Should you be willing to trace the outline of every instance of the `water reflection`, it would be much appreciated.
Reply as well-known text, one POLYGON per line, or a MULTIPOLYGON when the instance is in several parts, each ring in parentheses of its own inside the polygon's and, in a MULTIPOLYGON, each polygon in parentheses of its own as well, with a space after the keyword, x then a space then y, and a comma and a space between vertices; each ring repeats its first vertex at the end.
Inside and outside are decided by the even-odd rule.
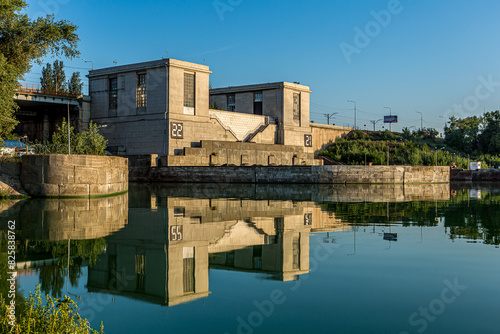
POLYGON ((342 231, 354 231, 354 244, 358 233, 381 226, 389 233, 392 225, 407 226, 445 226, 450 239, 464 238, 472 242, 499 245, 500 193, 494 188, 475 188, 482 191, 471 194, 469 185, 353 185, 303 185, 281 186, 274 185, 174 184, 132 184, 129 194, 102 199, 82 200, 32 200, 4 203, 0 216, 18 221, 19 256, 22 268, 40 267, 38 276, 43 291, 58 297, 63 293, 65 282, 76 288, 84 278, 88 291, 123 296, 156 304, 172 306, 202 298, 210 295, 209 274, 211 269, 256 273, 263 279, 279 281, 293 281, 310 272, 310 234, 324 232, 323 243, 335 243, 335 233, 342 231), (88 276, 84 275, 82 269, 88 266, 88 276), (70 255, 68 267, 68 246, 70 255))

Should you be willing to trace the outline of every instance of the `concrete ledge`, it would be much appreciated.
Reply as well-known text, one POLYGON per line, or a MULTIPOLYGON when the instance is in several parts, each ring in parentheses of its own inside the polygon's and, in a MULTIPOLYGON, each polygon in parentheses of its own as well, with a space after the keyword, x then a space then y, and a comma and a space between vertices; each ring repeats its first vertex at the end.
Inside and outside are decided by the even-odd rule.
POLYGON ((318 183, 335 184, 415 184, 438 183, 449 183, 450 177, 450 170, 448 166, 439 167, 385 166, 223 166, 201 167, 196 166, 186 167, 152 167, 148 181, 167 182, 248 183, 292 183, 313 184, 318 183))
POLYGON ((38 197, 97 197, 111 195, 126 192, 128 189, 128 160, 120 157, 76 155, 39 155, 23 156, 20 176, 20 180, 27 193, 31 196, 38 197))

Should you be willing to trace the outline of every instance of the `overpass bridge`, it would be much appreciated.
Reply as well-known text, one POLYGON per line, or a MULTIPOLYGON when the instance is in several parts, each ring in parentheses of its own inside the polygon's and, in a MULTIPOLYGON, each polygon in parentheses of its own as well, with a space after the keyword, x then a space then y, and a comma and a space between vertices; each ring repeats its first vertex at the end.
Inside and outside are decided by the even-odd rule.
POLYGON ((90 96, 86 96, 74 94, 66 92, 45 90, 40 88, 39 84, 21 83, 19 88, 14 97, 15 100, 19 107, 15 114, 16 119, 20 122, 13 132, 21 136, 26 135, 31 142, 37 140, 44 142, 50 139, 51 135, 62 122, 63 118, 68 119, 68 112, 71 124, 77 132, 88 126, 90 118, 90 96))

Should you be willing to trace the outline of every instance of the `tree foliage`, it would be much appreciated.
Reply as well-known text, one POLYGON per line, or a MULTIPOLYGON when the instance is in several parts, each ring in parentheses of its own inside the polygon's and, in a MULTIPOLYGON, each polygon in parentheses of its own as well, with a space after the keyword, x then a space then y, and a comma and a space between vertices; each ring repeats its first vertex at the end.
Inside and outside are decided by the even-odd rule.
POLYGON ((17 106, 13 98, 19 86, 18 82, 30 69, 33 62, 40 63, 41 59, 47 55, 60 56, 71 58, 78 56, 77 45, 79 39, 76 33, 77 27, 66 20, 56 21, 53 15, 49 15, 35 19, 31 19, 22 11, 28 6, 25 0, 1 0, 0 9, 0 138, 5 138, 14 128, 17 123, 14 116, 17 106))
POLYGON ((83 90, 83 83, 81 80, 80 76, 80 72, 73 72, 72 76, 68 82, 68 92, 74 94, 81 95, 83 90))
POLYGON ((66 77, 64 69, 64 65, 62 61, 56 59, 53 64, 47 63, 46 66, 42 70, 42 77, 40 78, 41 88, 47 90, 51 91, 68 92, 68 84, 66 81, 66 77))
MULTIPOLYGON (((107 141, 99 132, 99 126, 91 121, 88 129, 80 133, 75 133, 74 127, 70 125, 70 144, 71 154, 100 155, 106 155, 105 150, 107 145, 107 141)), ((68 124, 64 118, 61 125, 62 126, 57 126, 56 130, 53 134, 52 141, 46 145, 42 145, 40 144, 34 146, 37 153, 48 154, 68 154, 68 124)))

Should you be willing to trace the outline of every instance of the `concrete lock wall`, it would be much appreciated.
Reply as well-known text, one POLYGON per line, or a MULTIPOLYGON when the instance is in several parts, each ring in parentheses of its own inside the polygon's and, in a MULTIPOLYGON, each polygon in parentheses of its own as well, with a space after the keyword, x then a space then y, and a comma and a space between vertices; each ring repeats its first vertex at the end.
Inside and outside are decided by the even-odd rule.
POLYGON ((66 155, 57 154, 53 155, 31 155, 22 157, 22 166, 20 178, 23 186, 27 193, 32 196, 49 197, 87 197, 109 195, 120 193, 128 190, 128 160, 124 158, 119 157, 76 155, 66 155))
POLYGON ((449 183, 450 171, 448 166, 428 167, 396 166, 263 166, 232 166, 192 167, 159 167, 151 169, 150 180, 162 182, 199 182, 273 183, 325 183, 329 184, 336 183, 395 184, 442 183, 449 183))

